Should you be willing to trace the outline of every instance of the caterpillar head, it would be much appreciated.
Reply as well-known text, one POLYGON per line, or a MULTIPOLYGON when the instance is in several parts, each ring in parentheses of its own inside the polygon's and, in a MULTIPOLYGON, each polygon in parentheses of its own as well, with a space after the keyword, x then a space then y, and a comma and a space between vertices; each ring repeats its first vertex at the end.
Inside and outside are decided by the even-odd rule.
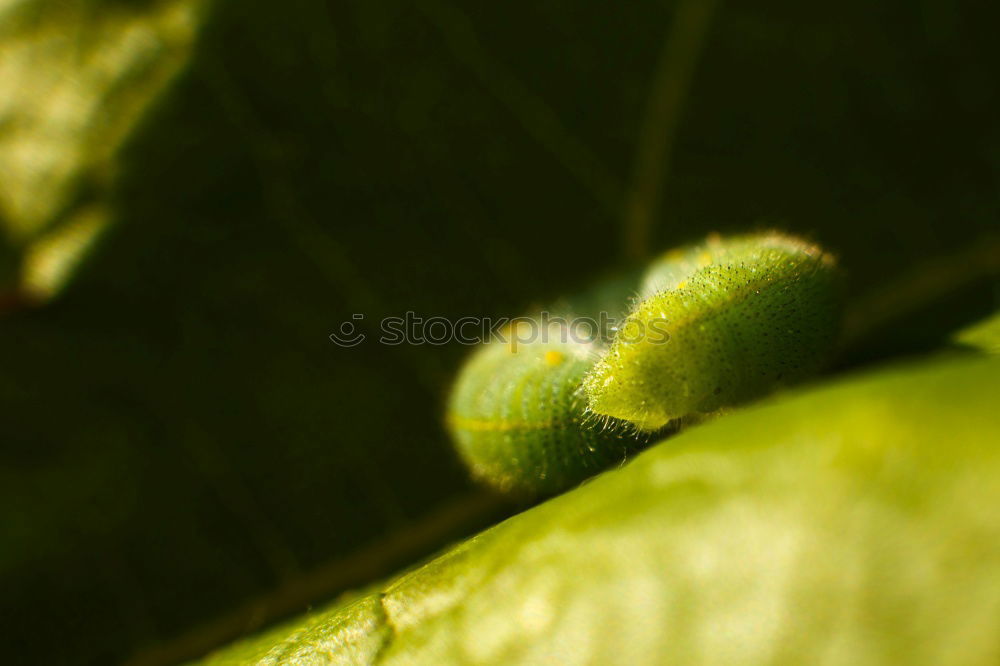
POLYGON ((819 367, 833 343, 838 329, 839 301, 834 260, 816 246, 780 233, 745 235, 726 241, 713 237, 706 243, 670 253, 650 268, 640 292, 644 296, 627 317, 606 355, 596 363, 583 382, 590 411, 633 422, 641 430, 656 429, 675 419, 741 402, 765 393, 777 385, 799 379, 819 367))

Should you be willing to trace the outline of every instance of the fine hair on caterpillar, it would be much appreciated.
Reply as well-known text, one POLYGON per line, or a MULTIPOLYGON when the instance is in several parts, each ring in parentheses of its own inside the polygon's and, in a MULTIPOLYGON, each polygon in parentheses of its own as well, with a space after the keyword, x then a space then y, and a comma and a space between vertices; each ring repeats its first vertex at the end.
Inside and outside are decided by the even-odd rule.
POLYGON ((640 277, 610 281, 569 300, 578 319, 594 315, 596 307, 624 315, 609 341, 605 336, 583 340, 566 333, 571 317, 550 318, 527 340, 515 328, 507 343, 495 339, 476 349, 459 374, 450 396, 447 421, 458 452, 476 478, 502 491, 533 495, 559 492, 648 445, 651 440, 802 379, 820 368, 833 346, 840 326, 839 279, 833 258, 816 245, 777 231, 722 238, 714 234, 703 242, 673 250, 652 261, 640 277))
POLYGON ((589 408, 586 390, 581 382, 575 393, 575 397, 578 401, 582 411, 581 426, 597 430, 601 432, 615 432, 622 436, 634 439, 646 445, 655 438, 676 432, 684 424, 682 419, 676 419, 655 430, 644 430, 640 428, 633 422, 605 414, 598 413, 589 408))

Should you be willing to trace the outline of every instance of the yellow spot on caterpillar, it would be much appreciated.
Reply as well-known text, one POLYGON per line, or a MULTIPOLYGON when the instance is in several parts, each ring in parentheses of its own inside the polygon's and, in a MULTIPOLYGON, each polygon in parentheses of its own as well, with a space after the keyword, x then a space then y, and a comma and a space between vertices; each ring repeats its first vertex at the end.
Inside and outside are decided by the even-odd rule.
POLYGON ((705 267, 712 263, 713 257, 711 253, 707 251, 702 251, 698 256, 697 260, 700 267, 705 267))
POLYGON ((565 356, 562 352, 555 350, 550 350, 545 352, 544 359, 545 364, 552 367, 557 366, 565 360, 565 356))
POLYGON ((688 283, 685 279, 677 284, 676 289, 684 289, 687 285, 688 283))

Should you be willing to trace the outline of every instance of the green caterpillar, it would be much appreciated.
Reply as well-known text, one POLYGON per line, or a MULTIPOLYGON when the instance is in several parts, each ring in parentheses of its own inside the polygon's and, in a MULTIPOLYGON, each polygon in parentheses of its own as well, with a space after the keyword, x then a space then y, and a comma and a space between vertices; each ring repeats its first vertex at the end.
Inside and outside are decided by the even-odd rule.
MULTIPOLYGON (((575 341, 565 322, 542 329, 549 334, 517 345, 495 339, 478 350, 461 370, 450 397, 447 421, 458 451, 476 478, 502 491, 528 495, 558 493, 642 448, 652 435, 678 428, 680 422, 761 396, 779 386, 802 379, 819 369, 835 342, 841 320, 838 278, 833 258, 818 247, 788 235, 771 232, 723 239, 713 235, 703 243, 671 251, 650 265, 638 286, 638 298, 608 347, 600 341, 575 341)), ((603 305, 618 291, 619 310, 624 308, 635 283, 621 282, 598 291, 603 305)))

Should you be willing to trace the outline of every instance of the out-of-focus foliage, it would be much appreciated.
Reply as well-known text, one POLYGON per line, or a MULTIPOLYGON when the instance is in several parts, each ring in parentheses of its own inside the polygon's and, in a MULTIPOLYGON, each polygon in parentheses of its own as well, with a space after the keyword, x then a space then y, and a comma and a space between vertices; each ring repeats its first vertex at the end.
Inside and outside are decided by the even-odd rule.
POLYGON ((132 134, 144 114, 188 59, 199 20, 200 0, 172 0, 154 3, 55 2, 51 0, 6 0, 0 3, 0 233, 1 255, 20 268, 0 265, 0 287, 23 289, 31 299, 45 300, 61 289, 94 241, 113 218, 106 201, 119 165, 116 160, 122 145, 132 134))
MULTIPOLYGON (((179 0, 8 0, 0 5, 0 218, 0 284, 24 287, 26 258, 39 251, 46 292, 69 274, 51 262, 50 242, 81 251, 102 228, 101 240, 59 295, 43 308, 19 309, 0 291, 0 606, 6 650, 28 661, 109 663, 198 627, 235 606, 388 536, 463 496, 470 487, 442 428, 443 399, 465 347, 335 347, 326 336, 358 312, 375 338, 381 316, 510 316, 575 289, 619 264, 624 204, 650 85, 677 7, 674 2, 601 3, 453 0, 255 3, 221 0, 204 9, 179 0)), ((966 0, 847 0, 830 6, 780 0, 718 4, 683 107, 650 252, 719 232, 778 226, 833 248, 850 277, 852 299, 900 271, 974 242, 1000 219, 1000 101, 995 6, 966 0)), ((847 364, 936 347, 957 327, 995 309, 991 290, 981 287, 947 299, 938 308, 885 330, 885 342, 854 350, 847 364)))
POLYGON ((889 370, 775 400, 687 432, 657 445, 627 466, 509 520, 363 598, 223 651, 205 663, 484 664, 544 663, 577 664, 954 664, 987 666, 1000 660, 1000 518, 994 508, 1000 500, 1000 423, 995 414, 995 398, 1000 392, 1000 359, 936 361, 889 370))
POLYGON ((962 330, 954 336, 954 340, 960 345, 977 349, 990 354, 1000 354, 1000 313, 998 313, 962 330))

